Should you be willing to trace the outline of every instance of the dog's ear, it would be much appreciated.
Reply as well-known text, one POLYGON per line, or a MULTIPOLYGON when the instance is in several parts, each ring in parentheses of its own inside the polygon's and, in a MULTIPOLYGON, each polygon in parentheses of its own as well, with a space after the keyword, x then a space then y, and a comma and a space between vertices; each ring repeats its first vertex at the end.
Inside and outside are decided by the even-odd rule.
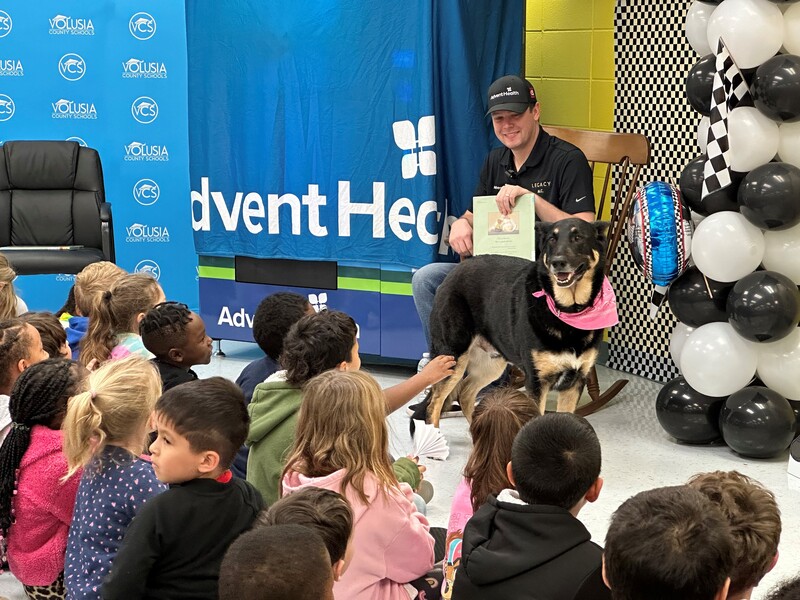
POLYGON ((595 228, 596 232, 597 239, 603 242, 607 241, 607 236, 610 225, 610 221, 595 221, 593 224, 595 228))
POLYGON ((554 223, 537 221, 535 224, 535 234, 536 256, 538 257, 543 250, 545 241, 551 232, 554 226, 554 223))

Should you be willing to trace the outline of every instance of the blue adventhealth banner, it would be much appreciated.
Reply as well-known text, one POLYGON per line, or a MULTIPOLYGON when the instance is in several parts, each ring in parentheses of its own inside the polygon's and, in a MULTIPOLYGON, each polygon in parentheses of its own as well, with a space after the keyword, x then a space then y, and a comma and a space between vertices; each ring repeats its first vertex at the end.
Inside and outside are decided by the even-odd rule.
MULTIPOLYGON (((184 3, 141 0, 111 0, 40 2, 25 0, 0 0, 0 141, 20 139, 70 139, 97 149, 103 165, 107 200, 112 203, 117 261, 127 271, 147 271, 160 279, 168 297, 197 306, 196 260, 192 248, 190 212, 187 205, 188 175, 188 153, 186 35, 184 3)), ((75 277, 65 275, 22 277, 14 284, 32 308, 58 309, 75 277)))
POLYGON ((187 3, 189 71, 192 227, 197 254, 212 256, 248 256, 315 260, 366 261, 419 267, 448 252, 442 243, 448 221, 468 208, 482 162, 494 140, 485 114, 485 91, 495 76, 520 72, 523 0, 493 3, 416 0, 401 3, 328 0, 309 2, 229 0, 187 3))

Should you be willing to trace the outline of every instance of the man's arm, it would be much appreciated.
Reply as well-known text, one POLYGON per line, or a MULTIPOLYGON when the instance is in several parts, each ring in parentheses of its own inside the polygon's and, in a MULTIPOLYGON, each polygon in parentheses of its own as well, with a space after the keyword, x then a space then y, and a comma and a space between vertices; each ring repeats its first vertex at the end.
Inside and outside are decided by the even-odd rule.
MULTIPOLYGON (((593 212, 568 213, 562 210, 557 208, 538 194, 534 194, 535 198, 535 211, 540 220, 546 222, 553 222, 569 218, 579 218, 588 222, 592 222, 596 219, 593 212)), ((498 208, 502 214, 507 215, 512 211, 518 197, 524 194, 533 193, 520 186, 506 184, 498 191, 497 198, 497 204, 498 208)))

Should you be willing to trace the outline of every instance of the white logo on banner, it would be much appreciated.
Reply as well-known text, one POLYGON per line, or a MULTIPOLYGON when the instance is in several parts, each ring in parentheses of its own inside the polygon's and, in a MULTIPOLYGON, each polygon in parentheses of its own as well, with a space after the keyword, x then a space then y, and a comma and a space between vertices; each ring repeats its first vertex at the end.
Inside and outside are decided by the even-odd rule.
POLYGON ((164 62, 146 61, 136 58, 132 58, 122 63, 123 67, 122 78, 167 79, 167 70, 164 62))
POLYGON ((133 196, 137 203, 144 206, 149 206, 155 203, 160 198, 160 189, 157 183, 151 179, 141 179, 133 186, 133 196))
POLYGON ((145 161, 149 162, 154 161, 166 162, 170 160, 167 146, 163 145, 155 145, 143 143, 144 142, 135 141, 125 146, 125 161, 145 161))
POLYGON ((65 142, 66 141, 71 141, 76 142, 82 147, 88 147, 86 142, 81 138, 76 136, 71 136, 73 137, 66 138, 65 142))
POLYGON ((146 242, 155 243, 168 243, 170 239, 168 228, 165 226, 151 226, 138 223, 135 223, 126 228, 127 237, 126 241, 132 243, 146 242))
POLYGON ((53 110, 51 117, 54 119, 97 119, 97 112, 94 104, 90 102, 76 102, 72 100, 61 99, 56 102, 51 104, 53 110))
POLYGON ((143 259, 135 266, 134 273, 147 273, 154 277, 156 280, 160 280, 161 271, 160 266, 154 261, 150 259, 143 259))
POLYGON ((418 172, 424 175, 430 176, 436 174, 436 153, 432 150, 424 150, 423 148, 434 146, 436 141, 435 124, 435 116, 422 116, 418 121, 416 132, 413 123, 409 120, 397 121, 392 124, 395 143, 399 148, 410 152, 402 157, 401 166, 403 179, 410 179, 416 176, 418 172))
POLYGON ((10 96, 4 94, 0 94, 0 122, 9 120, 14 116, 15 110, 15 104, 13 100, 10 96))
POLYGON ((86 64, 84 60, 79 54, 69 53, 61 57, 58 63, 58 68, 59 72, 63 78, 69 81, 76 81, 82 78, 86 71, 86 64))
POLYGON ((49 32, 50 35, 95 35, 94 24, 91 19, 75 18, 59 14, 49 20, 50 27, 49 32))
POLYGON ((142 96, 133 101, 131 108, 131 113, 135 120, 143 124, 148 124, 153 122, 158 116, 158 105, 155 100, 147 96, 142 96))
POLYGON ((24 70, 21 61, 17 59, 0 59, 0 77, 7 76, 17 76, 19 77, 24 76, 24 70))
POLYGON ((136 39, 144 41, 152 38, 156 31, 156 21, 151 15, 145 12, 137 12, 129 19, 129 28, 130 32, 136 39))
POLYGON ((0 38, 7 36, 12 30, 13 24, 11 17, 6 11, 0 10, 0 38))
POLYGON ((312 293, 308 294, 308 298, 309 302, 317 313, 318 312, 328 309, 327 308, 328 297, 326 292, 322 292, 318 294, 312 293))
POLYGON ((69 282, 74 283, 76 275, 72 274, 58 274, 54 279, 58 282, 69 282))

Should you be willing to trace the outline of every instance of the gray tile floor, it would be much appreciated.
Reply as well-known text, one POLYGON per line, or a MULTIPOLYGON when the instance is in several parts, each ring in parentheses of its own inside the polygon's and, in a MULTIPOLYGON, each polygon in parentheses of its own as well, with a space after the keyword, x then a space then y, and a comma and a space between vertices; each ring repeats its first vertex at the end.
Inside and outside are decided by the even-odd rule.
MULTIPOLYGON (((757 589, 752 598, 760 600, 777 581, 800 574, 800 490, 792 488, 786 472, 787 455, 768 460, 745 459, 734 454, 725 446, 686 446, 675 443, 658 425, 654 410, 655 398, 660 386, 652 382, 599 367, 601 386, 614 379, 625 378, 631 381, 609 406, 589 418, 598 434, 602 443, 604 488, 598 501, 584 509, 580 516, 598 543, 602 544, 611 514, 621 502, 641 490, 685 482, 692 474, 703 471, 736 469, 760 481, 776 494, 783 516, 783 531, 778 564, 757 589)), ((441 428, 449 443, 450 457, 444 462, 429 461, 426 476, 435 486, 435 495, 428 507, 428 517, 433 525, 446 527, 451 496, 460 479, 460 474, 470 450, 470 442, 466 422, 463 417, 443 419, 441 428)), ((256 345, 224 342, 225 357, 214 357, 211 364, 196 369, 201 378, 216 375, 235 379, 244 366, 259 355, 256 345)), ((391 435, 391 452, 397 456, 407 454, 411 447, 407 417, 402 409, 388 418, 391 435)), ((412 375, 411 369, 365 365, 364 369, 374 375, 385 388, 412 375)), ((9 573, 0 576, 0 595, 15 600, 24 598, 21 588, 9 573)))

